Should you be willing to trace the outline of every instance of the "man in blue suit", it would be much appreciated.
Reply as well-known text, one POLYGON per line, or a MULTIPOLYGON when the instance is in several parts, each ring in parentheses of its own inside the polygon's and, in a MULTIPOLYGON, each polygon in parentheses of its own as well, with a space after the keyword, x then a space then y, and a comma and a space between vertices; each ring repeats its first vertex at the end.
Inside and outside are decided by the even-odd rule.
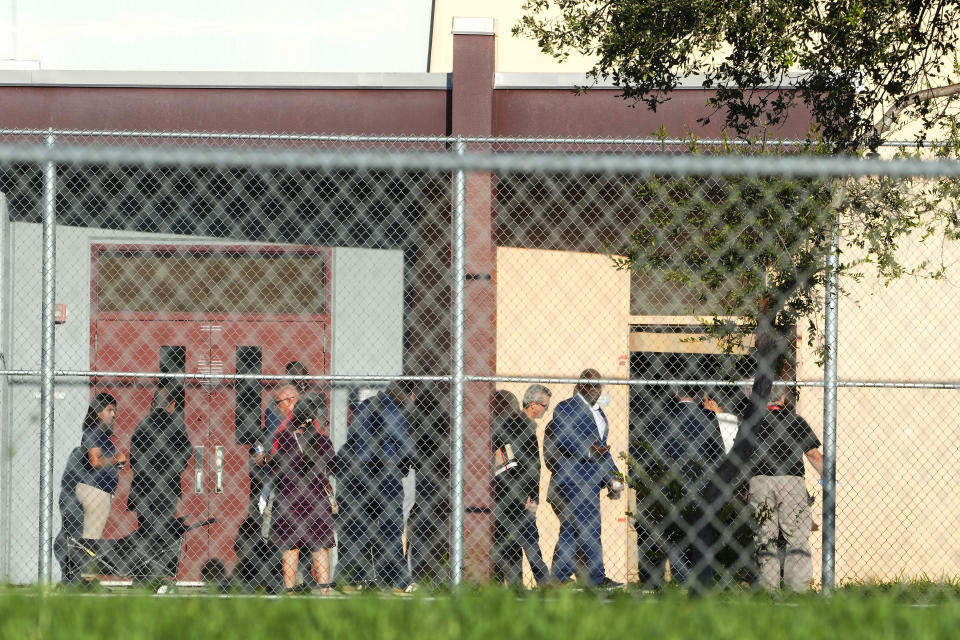
POLYGON ((607 443, 609 428, 605 414, 597 404, 601 394, 600 373, 593 369, 587 369, 582 372, 573 397, 558 404, 553 412, 554 438, 559 457, 555 481, 557 488, 567 505, 568 520, 562 522, 553 564, 553 576, 560 581, 567 581, 573 572, 577 549, 583 550, 589 572, 589 585, 594 586, 620 586, 605 577, 601 536, 599 493, 606 486, 612 499, 618 495, 620 486, 614 475, 616 468, 607 443))

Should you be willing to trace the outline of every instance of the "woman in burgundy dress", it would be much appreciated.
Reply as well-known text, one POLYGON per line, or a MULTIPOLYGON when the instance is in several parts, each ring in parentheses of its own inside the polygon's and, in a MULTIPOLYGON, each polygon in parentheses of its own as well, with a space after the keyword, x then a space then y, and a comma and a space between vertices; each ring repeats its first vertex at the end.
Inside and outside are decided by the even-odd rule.
POLYGON ((328 549, 335 546, 330 484, 328 477, 333 467, 334 451, 331 440, 324 434, 329 424, 327 403, 322 395, 311 394, 298 401, 288 426, 276 433, 272 449, 271 464, 276 482, 276 496, 273 511, 273 540, 282 552, 283 578, 288 591, 296 587, 296 573, 301 549, 312 552, 314 575, 318 584, 326 591, 329 583, 329 560, 328 549))

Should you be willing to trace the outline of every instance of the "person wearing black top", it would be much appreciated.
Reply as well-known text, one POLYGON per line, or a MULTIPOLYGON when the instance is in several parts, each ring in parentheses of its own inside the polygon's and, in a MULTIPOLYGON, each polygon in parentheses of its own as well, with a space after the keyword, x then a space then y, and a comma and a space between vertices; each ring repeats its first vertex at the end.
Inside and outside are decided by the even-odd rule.
POLYGON ((783 581, 786 588, 795 591, 803 591, 809 587, 812 576, 812 565, 809 538, 812 520, 804 478, 804 455, 822 476, 822 456, 819 450, 820 441, 803 418, 786 408, 785 390, 780 386, 771 393, 768 411, 763 420, 758 423, 755 437, 756 443, 753 460, 753 476, 750 481, 749 502, 757 514, 760 527, 758 542, 759 583, 770 591, 779 588, 781 569, 777 548, 778 535, 782 533, 786 543, 783 565, 783 581))
POLYGON ((416 462, 416 500, 411 510, 407 526, 407 552, 413 579, 419 583, 440 584, 449 580, 449 575, 443 559, 448 550, 448 538, 450 515, 448 486, 450 481, 450 424, 449 403, 444 402, 443 390, 438 386, 423 388, 416 401, 415 415, 410 421, 417 426, 411 435, 415 438, 416 462))
MULTIPOLYGON (((739 427, 731 449, 704 479, 696 511, 692 514, 690 526, 697 536, 693 546, 698 555, 690 570, 689 585, 694 594, 702 594, 715 584, 715 574, 720 564, 718 556, 722 550, 722 540, 732 534, 729 524, 720 516, 726 504, 739 504, 738 494, 745 490, 753 472, 753 461, 757 446, 757 431, 767 412, 767 397, 772 387, 773 356, 764 352, 751 385, 729 409, 738 419, 739 427)), ((742 548, 745 555, 752 554, 752 549, 742 548)), ((742 566, 746 561, 739 559, 733 564, 742 566)))
POLYGON ((175 538, 176 524, 174 518, 181 493, 181 476, 192 454, 192 446, 187 434, 183 416, 184 390, 182 386, 176 384, 157 388, 152 401, 150 413, 138 424, 131 439, 130 460, 133 478, 126 508, 137 513, 138 525, 156 556, 151 573, 176 575, 176 557, 161 558, 160 550, 166 547, 165 541, 175 538))
POLYGON ((540 584, 549 578, 549 572, 542 558, 536 520, 536 515, 539 499, 540 459, 535 420, 543 416, 549 406, 551 393, 545 386, 536 384, 530 386, 524 395, 522 412, 518 410, 516 398, 503 390, 496 394, 492 444, 495 499, 494 560, 494 579, 498 582, 505 581, 509 584, 522 584, 522 553, 526 553, 535 580, 540 584))
POLYGON ((70 452, 61 480, 59 503, 62 528, 54 542, 54 554, 60 564, 63 582, 67 583, 79 580, 81 567, 72 548, 73 540, 82 537, 84 518, 83 508, 76 495, 76 486, 83 478, 85 473, 86 451, 81 447, 76 447, 70 452))
POLYGON ((673 582, 686 583, 690 569, 701 562, 701 548, 697 543, 695 522, 685 522, 684 515, 692 507, 699 512, 699 491, 725 453, 716 415, 702 407, 700 390, 687 384, 675 388, 675 395, 665 414, 650 422, 644 445, 632 447, 633 459, 650 478, 662 474, 661 483, 644 501, 638 500, 635 524, 638 536, 640 582, 651 588, 659 587, 664 581, 664 562, 669 557, 673 582), (682 489, 682 495, 674 495, 673 491, 682 489))

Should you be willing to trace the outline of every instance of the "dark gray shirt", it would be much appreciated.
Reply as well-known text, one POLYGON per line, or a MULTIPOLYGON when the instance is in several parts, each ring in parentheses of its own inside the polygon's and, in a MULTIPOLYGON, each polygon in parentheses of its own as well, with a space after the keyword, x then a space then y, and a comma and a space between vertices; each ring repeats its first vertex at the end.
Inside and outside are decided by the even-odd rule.
POLYGON ((821 446, 821 442, 804 419, 795 413, 783 409, 773 408, 767 412, 763 420, 758 423, 755 438, 756 449, 754 456, 753 475, 782 476, 804 476, 804 468, 803 457, 806 452, 821 446))

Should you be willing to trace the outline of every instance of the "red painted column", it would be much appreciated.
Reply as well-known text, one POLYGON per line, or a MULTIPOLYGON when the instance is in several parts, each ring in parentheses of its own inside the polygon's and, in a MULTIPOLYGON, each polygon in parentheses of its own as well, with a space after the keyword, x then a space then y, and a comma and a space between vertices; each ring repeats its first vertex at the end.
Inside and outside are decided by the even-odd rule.
MULTIPOLYGON (((493 375, 495 371, 496 343, 495 322, 496 303, 495 290, 496 249, 493 226, 493 176, 489 173, 466 173, 466 240, 465 263, 466 273, 464 350, 466 375, 493 375)), ((485 582, 490 579, 493 520, 493 500, 490 465, 491 455, 490 398, 494 389, 493 383, 467 383, 465 392, 464 495, 464 581, 485 582)), ((451 134, 455 136, 474 137, 492 136, 493 127, 493 97, 495 54, 493 20, 488 18, 454 18, 454 26, 451 134)), ((485 152, 490 147, 469 142, 467 152, 485 152)))

